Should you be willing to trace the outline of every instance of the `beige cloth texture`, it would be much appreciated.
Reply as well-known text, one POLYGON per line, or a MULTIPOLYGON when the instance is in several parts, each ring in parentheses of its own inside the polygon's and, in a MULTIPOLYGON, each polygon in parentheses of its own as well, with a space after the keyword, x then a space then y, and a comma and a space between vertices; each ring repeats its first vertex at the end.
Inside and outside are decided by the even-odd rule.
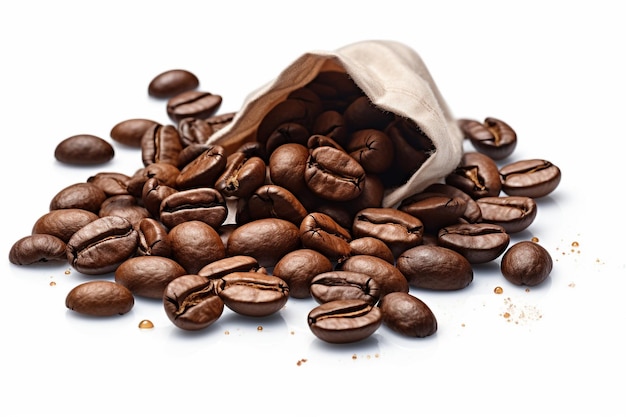
POLYGON ((310 83, 321 71, 345 71, 377 107, 414 121, 432 141, 436 149, 419 169, 403 184, 386 192, 382 203, 383 207, 394 207, 405 198, 422 191, 430 184, 441 181, 459 164, 463 151, 463 137, 453 116, 422 59, 413 49, 397 41, 383 40, 369 40, 350 44, 333 51, 312 51, 304 54, 287 67, 273 80, 249 94, 242 106, 230 124, 210 137, 208 143, 223 146, 229 154, 245 142, 255 140, 255 131, 263 117, 278 103, 284 100, 293 91, 310 83))

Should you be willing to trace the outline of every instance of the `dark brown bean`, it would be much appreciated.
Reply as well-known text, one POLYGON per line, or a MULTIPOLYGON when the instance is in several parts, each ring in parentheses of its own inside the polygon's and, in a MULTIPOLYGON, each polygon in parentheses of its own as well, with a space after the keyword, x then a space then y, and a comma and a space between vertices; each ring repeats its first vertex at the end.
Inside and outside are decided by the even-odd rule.
POLYGON ((354 343, 365 339, 372 335, 382 324, 382 314, 379 308, 371 305, 367 302, 362 300, 337 300, 319 305, 309 312, 307 320, 310 329, 315 336, 324 341, 330 343, 354 343))
POLYGON ((180 190, 202 187, 213 187, 225 168, 227 163, 224 147, 217 145, 208 148, 184 167, 181 170, 176 180, 176 187, 180 190))
POLYGON ((310 283, 310 292, 313 298, 320 304, 336 300, 347 299, 356 299, 365 301, 372 305, 376 304, 380 297, 381 289, 377 280, 363 273, 350 271, 337 270, 322 273, 315 276, 310 283))
POLYGON ((19 265, 29 265, 50 262, 56 262, 67 261, 66 250, 66 243, 58 237, 53 235, 39 233, 23 237, 14 243, 11 248, 9 254, 9 260, 12 264, 19 265))
POLYGON ((125 174, 114 172, 100 172, 86 179, 88 183, 92 183, 100 188, 105 192, 107 196, 120 195, 128 194, 128 183, 131 177, 125 174))
POLYGON ((493 159, 486 155, 478 152, 466 152, 455 170, 445 178, 445 182, 460 189, 475 199, 499 195, 502 189, 502 184, 498 167, 493 159))
POLYGON ((87 224, 97 219, 98 215, 90 211, 82 209, 71 209, 63 209, 53 210, 41 216, 34 224, 32 230, 32 234, 47 234, 56 236, 65 242, 68 242, 71 236, 78 230, 87 224))
POLYGON ((486 155, 495 160, 501 160, 511 155, 515 149, 517 144, 517 136, 514 130, 506 123, 501 120, 491 117, 487 117, 482 124, 476 120, 466 119, 459 119, 458 124, 465 138, 469 139, 476 150, 486 155))
POLYGON ((103 190, 92 183, 84 182, 82 183, 76 183, 68 186, 59 191, 51 200, 49 207, 50 210, 65 209, 71 208, 82 209, 93 212, 97 214, 100 209, 102 202, 106 201, 107 195, 103 190))
POLYGON ((226 256, 226 250, 219 235, 215 229, 209 225, 201 221, 195 220, 189 220, 172 227, 168 234, 173 259, 177 261, 180 265, 184 267, 188 274, 196 274, 206 265, 217 260, 222 259, 226 256))
POLYGON ((164 198, 161 203, 160 212, 160 219, 163 224, 170 229, 179 224, 193 220, 199 220, 215 228, 219 227, 226 219, 228 214, 228 210, 224 198, 218 191, 213 188, 194 188, 187 190, 179 191, 164 198))
POLYGON ((462 255, 472 264, 478 264, 488 262, 494 260, 502 254, 506 249, 510 241, 510 236, 502 226, 486 223, 476 223, 474 224, 458 224, 445 227, 438 232, 438 244, 456 251, 462 255))
POLYGON ((266 175, 266 164, 259 156, 252 156, 250 157, 243 152, 236 152, 228 156, 222 173, 215 182, 215 188, 219 191, 226 197, 248 198, 251 194, 265 183, 266 175))
POLYGON ((110 130, 110 135, 113 140, 127 146, 140 148, 141 146, 142 138, 147 130, 155 127, 159 123, 153 120, 142 118, 126 119, 118 123, 110 130))
POLYGON ((337 269, 341 270, 359 272, 367 275, 378 281, 381 291, 380 297, 382 298, 387 294, 393 292, 409 292, 409 284, 407 279, 397 267, 377 257, 369 255, 356 255, 348 258, 344 261, 337 265, 337 269))
POLYGON ((508 234, 517 233, 528 228, 532 224, 536 217, 537 213, 537 205, 534 199, 523 196, 499 196, 497 197, 487 197, 476 200, 481 210, 483 221, 487 223, 497 224, 505 228, 508 234))
POLYGON ((542 246, 535 242, 529 241, 521 241, 510 247, 504 254, 502 258, 500 268, 503 275, 508 281, 516 285, 536 286, 545 281, 551 273, 553 266, 553 261, 548 251, 542 246))
POLYGON ((500 172, 503 190, 507 195, 514 196, 524 196, 534 198, 538 198, 543 197, 553 192, 559 184, 561 179, 561 173, 560 168, 548 161, 541 159, 530 159, 514 162, 500 168, 500 172))
POLYGON ((55 158, 60 162, 73 165, 92 165, 103 164, 113 159, 115 153, 113 147, 106 141, 98 136, 87 134, 78 134, 65 139, 56 146, 54 154, 55 158))
POLYGON ((380 301, 379 306, 381 310, 383 323, 392 330, 404 336, 421 338, 430 336, 436 333, 438 326, 437 320, 431 309, 420 299, 410 294, 400 292, 388 294, 380 301))
POLYGON ((310 151, 304 175, 307 186, 313 193, 320 197, 333 201, 347 201, 355 199, 362 191, 362 184, 365 179, 365 172, 359 163, 344 151, 325 146, 325 147, 316 148, 310 151))
POLYGON ((172 69, 163 72, 155 76, 150 82, 148 86, 148 94, 153 97, 158 98, 166 98, 171 97, 183 92, 197 88, 199 85, 199 80, 197 76, 188 70, 180 69, 172 69))
POLYGON ((134 307, 134 297, 131 291, 125 287, 114 282, 102 280, 96 280, 80 284, 72 289, 66 297, 65 303, 67 308, 76 312, 87 315, 104 317, 107 316, 122 315, 127 313, 134 307))
POLYGON ((405 276, 411 286, 422 289, 447 291, 463 289, 473 281, 473 269, 469 261, 460 253, 442 246, 430 245, 419 245, 404 252, 397 258, 396 267, 405 276))
POLYGON ((351 235, 349 231, 341 226, 330 216, 319 212, 309 213, 302 221, 299 227, 300 239, 302 243, 303 247, 315 250, 323 254, 333 261, 341 260, 350 254, 350 245, 351 235))
POLYGON ((181 120, 188 117, 201 118, 207 118, 214 115, 220 107, 222 103, 222 96, 203 91, 191 90, 179 93, 168 100, 166 109, 169 116, 173 121, 177 123, 181 120))
POLYGON ((126 259, 115 271, 114 276, 115 282, 127 288, 136 296, 157 299, 162 299, 166 287, 171 281, 180 276, 187 274, 186 270, 182 266, 172 259, 159 256, 140 256, 126 259))
POLYGON ((224 301, 225 305, 236 313, 248 316, 259 317, 269 316, 277 312, 284 307, 287 302, 289 295, 289 288, 286 282, 278 277, 257 272, 233 272, 226 275, 221 279, 223 283, 218 292, 219 297, 224 301))
POLYGON ((179 155, 183 148, 183 144, 176 126, 170 124, 162 125, 159 124, 147 130, 142 138, 141 144, 142 160, 145 167, 154 163, 166 163, 178 167, 179 155))
POLYGON ((242 255, 237 255, 219 259, 209 263, 200 269, 197 275, 200 275, 210 279, 218 279, 232 272, 262 272, 264 268, 260 267, 257 260, 253 257, 242 255))
POLYGON ((164 225, 157 220, 152 218, 143 218, 138 224, 137 228, 139 239, 137 254, 141 256, 154 256, 171 257, 171 245, 169 239, 168 232, 164 225))
POLYGON ((163 294, 163 299, 164 309, 167 316, 174 325, 183 330, 195 331, 204 329, 208 327, 220 318, 224 309, 224 303, 221 298, 217 295, 217 288, 218 282, 199 275, 190 274, 181 276, 171 281, 167 286, 163 294))
POLYGON ((288 285, 290 290, 290 296, 294 298, 307 298, 311 297, 310 288, 310 283, 315 276, 322 273, 331 271, 333 268, 333 264, 326 256, 315 250, 303 248, 288 253, 279 260, 274 267, 272 274, 277 276, 284 280, 288 285))

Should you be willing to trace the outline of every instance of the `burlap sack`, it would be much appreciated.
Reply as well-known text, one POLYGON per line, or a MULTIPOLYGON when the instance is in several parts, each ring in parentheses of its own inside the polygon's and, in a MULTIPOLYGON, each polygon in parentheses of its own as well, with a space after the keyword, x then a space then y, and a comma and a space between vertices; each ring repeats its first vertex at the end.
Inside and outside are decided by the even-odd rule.
POLYGON ((372 40, 354 43, 333 51, 314 51, 304 54, 287 67, 273 80, 250 94, 231 123, 208 139, 208 144, 220 144, 230 153, 247 141, 254 137, 254 133, 261 120, 276 104, 284 100, 290 92, 307 84, 321 71, 345 71, 370 99, 373 104, 383 109, 413 120, 432 141, 436 149, 419 169, 402 185, 387 191, 383 201, 383 207, 393 207, 404 198, 421 191, 430 184, 440 181, 457 166, 461 159, 463 138, 455 120, 424 63, 415 51, 403 44, 393 41, 372 40))

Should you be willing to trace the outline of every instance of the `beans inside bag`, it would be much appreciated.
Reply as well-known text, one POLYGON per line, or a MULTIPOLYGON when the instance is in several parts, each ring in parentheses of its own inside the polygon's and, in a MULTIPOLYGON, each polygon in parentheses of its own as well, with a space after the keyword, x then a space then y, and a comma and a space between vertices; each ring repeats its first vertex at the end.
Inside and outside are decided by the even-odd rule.
POLYGON ((394 41, 372 40, 350 44, 333 51, 313 51, 303 54, 283 70, 276 78, 249 94, 230 124, 213 134, 208 140, 208 144, 221 145, 229 155, 248 142, 259 142, 270 153, 283 143, 296 142, 308 147, 311 153, 320 146, 329 145, 351 154, 365 169, 366 173, 373 173, 383 180, 385 188, 382 207, 394 207, 405 198, 422 191, 429 185, 445 178, 459 164, 463 151, 463 136, 454 118, 423 61, 417 53, 406 45, 394 41), (376 149, 381 135, 386 137, 393 143, 391 157, 376 149), (364 150, 376 150, 369 162, 356 156, 365 156, 364 150))

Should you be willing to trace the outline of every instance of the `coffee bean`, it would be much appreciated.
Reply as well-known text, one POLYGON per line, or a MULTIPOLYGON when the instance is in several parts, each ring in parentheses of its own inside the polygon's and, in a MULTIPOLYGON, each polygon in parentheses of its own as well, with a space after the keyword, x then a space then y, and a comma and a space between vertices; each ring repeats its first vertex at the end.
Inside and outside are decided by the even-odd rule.
POLYGON ((214 132, 212 126, 204 119, 200 119, 193 117, 190 117, 180 120, 177 127, 181 141, 184 147, 194 144, 204 144, 213 133, 214 132))
POLYGON ((354 222, 352 226, 352 232, 355 238, 370 236, 383 241, 391 250, 395 257, 407 249, 420 244, 423 238, 424 228, 423 224, 420 219, 404 211, 393 208, 367 208, 358 212, 354 218, 354 222))
POLYGON ((96 316, 107 316, 122 315, 127 313, 134 307, 134 298, 130 290, 123 286, 114 282, 102 280, 96 280, 83 283, 78 285, 71 290, 66 297, 65 303, 67 308, 81 314, 96 316))
POLYGON ((501 120, 491 117, 487 117, 482 124, 476 120, 466 119, 459 119, 458 124, 465 138, 469 139, 471 143, 477 151, 482 153, 495 160, 501 160, 511 155, 515 149, 517 144, 517 136, 514 130, 506 123, 501 120))
POLYGON ((166 109, 169 116, 175 123, 179 123, 183 119, 188 117, 201 118, 207 118, 214 115, 222 103, 222 96, 208 92, 193 90, 179 93, 168 100, 166 109))
POLYGON ((330 301, 352 299, 365 301, 372 305, 376 304, 380 298, 381 288, 378 281, 366 274, 358 272, 338 270, 321 273, 317 275, 311 280, 310 287, 310 292, 313 297, 318 303, 323 304, 330 301))
POLYGON ((197 274, 201 268, 210 263, 223 258, 226 256, 226 250, 219 235, 215 229, 204 222, 196 220, 189 220, 176 225, 169 231, 168 236, 170 243, 172 258, 185 268, 188 274, 197 274))
POLYGON ((166 163, 174 166, 178 166, 179 155, 182 150, 183 146, 179 133, 175 126, 169 124, 163 125, 159 124, 147 130, 142 137, 141 144, 142 160, 145 166, 155 163, 166 163))
POLYGON ((58 237, 53 235, 38 233, 23 237, 15 242, 12 246, 9 253, 9 260, 12 264, 19 265, 29 265, 41 263, 66 261, 66 243, 58 237))
POLYGON ((279 260, 274 267, 272 274, 278 276, 288 284, 290 291, 290 296, 294 298, 311 298, 310 286, 312 279, 319 274, 333 270, 333 263, 323 254, 315 250, 303 248, 288 253, 279 260))
POLYGON ((186 91, 193 90, 199 86, 199 80, 197 76, 188 70, 180 69, 172 69, 163 72, 155 76, 150 82, 148 86, 148 94, 153 97, 158 98, 169 98, 186 91))
POLYGON ((171 245, 167 230, 163 224, 157 220, 152 218, 145 218, 140 220, 136 228, 138 235, 138 245, 137 254, 141 256, 154 256, 171 257, 171 245))
POLYGON ((100 217, 113 216, 118 216, 127 219, 136 228, 141 220, 150 217, 150 213, 144 206, 140 205, 137 199, 131 195, 127 194, 125 195, 117 195, 107 198, 102 204, 99 213, 98 213, 100 217))
POLYGON ((513 162, 500 168, 500 172, 503 192, 511 196, 524 196, 534 198, 538 198, 543 197, 553 192, 557 187, 561 179, 561 173, 560 168, 548 161, 541 159, 530 159, 513 162))
POLYGON ((545 281, 551 273, 553 266, 553 261, 548 251, 542 246, 537 243, 530 241, 521 241, 510 247, 504 254, 502 258, 500 268, 503 275, 508 281, 516 285, 536 286, 545 281))
POLYGON ((246 255, 255 258, 261 266, 268 267, 272 267, 286 254, 295 250, 301 248, 299 228, 287 220, 272 218, 255 220, 241 225, 234 230, 229 236, 226 250, 228 256, 241 255, 246 255))
POLYGON ((461 217, 465 221, 471 223, 478 223, 482 221, 482 214, 479 206, 472 197, 460 189, 451 185, 442 183, 435 183, 428 186, 423 192, 431 192, 443 194, 452 197, 459 198, 465 202, 465 209, 461 217))
POLYGON ((351 256, 337 265, 337 269, 347 271, 359 272, 374 278, 378 283, 381 290, 380 295, 381 298, 387 294, 393 292, 409 292, 409 284, 406 278, 397 267, 375 256, 367 255, 351 256))
POLYGON ((473 281, 473 272, 472 265, 463 255, 451 249, 442 246, 430 245, 421 245, 409 249, 398 256, 396 266, 400 272, 404 275, 412 287, 431 290, 442 290, 447 291, 463 289, 473 281))
POLYGON ((344 151, 329 147, 320 147, 310 151, 304 175, 305 180, 308 187, 313 193, 320 197, 333 201, 347 201, 357 198, 362 191, 362 184, 365 178, 365 172, 359 163, 344 151))
POLYGON ((215 145, 208 148, 198 156, 181 169, 179 174, 176 179, 176 187, 180 190, 202 187, 213 187, 220 176, 223 172, 227 164, 227 159, 224 148, 218 145, 215 145))
POLYGON ((57 192, 51 200, 49 208, 51 210, 74 208, 87 210, 97 214, 99 211, 102 203, 106 200, 107 196, 103 190, 92 183, 84 182, 70 185, 57 192))
POLYGON ((363 168, 368 173, 377 174, 385 172, 392 164, 394 157, 394 148, 390 138, 382 131, 375 129, 362 129, 352 133, 346 146, 346 150, 363 168))
POLYGON ((486 155, 478 152, 466 152, 455 170, 445 178, 445 182, 460 189, 475 199, 499 195, 502 189, 502 184, 498 167, 493 159, 486 155))
POLYGON ((219 259, 209 263, 200 269, 199 273, 197 274, 213 280, 220 278, 232 272, 262 272, 263 270, 256 259, 250 256, 239 255, 219 259))
POLYGON ((379 308, 370 304, 366 301, 360 300, 337 300, 319 305, 309 312, 307 320, 309 327, 314 335, 325 342, 332 343, 354 343, 365 339, 372 335, 382 324, 382 314, 379 308))
POLYGON ((167 316, 174 325, 183 330, 195 331, 204 329, 208 327, 220 318, 224 309, 224 303, 217 293, 216 286, 218 282, 199 275, 190 274, 178 277, 171 281, 167 286, 163 294, 163 303, 165 312, 167 316))
POLYGON ((314 213, 309 213, 302 221, 299 228, 300 239, 304 247, 315 250, 323 254, 333 261, 337 261, 346 257, 350 254, 350 247, 349 242, 351 238, 350 232, 339 225, 332 217, 322 213, 316 212, 314 213))
POLYGON ((91 183, 97 186, 103 190, 107 196, 120 195, 128 194, 128 184, 131 177, 123 173, 111 172, 100 172, 86 179, 88 183, 91 183))
POLYGON ((438 326, 436 318, 432 311, 427 304, 413 295, 402 292, 387 294, 380 302, 378 306, 381 310, 383 323, 390 329, 404 336, 421 338, 430 336, 436 333, 438 326))
POLYGON ((233 272, 226 275, 221 279, 223 283, 218 292, 218 294, 228 308, 239 314, 255 317, 263 317, 271 315, 277 312, 284 307, 287 302, 289 295, 289 288, 286 282, 277 276, 269 275, 258 272, 233 272))
POLYGON ((124 120, 114 125, 110 132, 110 137, 115 141, 127 146, 134 147, 141 147, 141 143, 145 132, 159 124, 159 123, 151 119, 139 118, 130 119, 124 120))
POLYGON ((127 189, 130 194, 138 198, 142 197, 144 184, 149 180, 153 178, 157 179, 159 183, 170 187, 176 187, 176 180, 181 171, 178 168, 170 163, 160 162, 155 162, 144 167, 136 171, 131 177, 127 185, 127 189))
POLYGON ((480 208, 482 216, 484 222, 503 226, 508 234, 517 233, 528 228, 533 222, 537 214, 537 206, 535 200, 529 197, 521 196, 499 196, 497 197, 487 197, 476 200, 480 208))
POLYGON ((458 252, 462 255, 472 264, 477 264, 489 262, 500 256, 506 249, 510 241, 510 236, 502 226, 486 223, 477 223, 473 224, 458 224, 445 227, 438 232, 438 244, 458 252))
POLYGON ((405 198, 399 204, 398 209, 411 215, 419 219, 424 224, 424 232, 429 233, 435 233, 441 228, 458 222, 465 212, 466 208, 466 202, 461 198, 441 193, 424 191, 405 198))
POLYGON ((349 243, 351 251, 350 252, 350 256, 361 255, 368 255, 375 256, 384 260, 391 264, 395 264, 395 258, 391 250, 387 244, 378 238, 366 236, 367 237, 354 238, 349 243))
POLYGON ((40 217, 33 226, 32 234, 46 234, 55 236, 67 243, 71 236, 78 230, 87 224, 99 218, 98 215, 90 211, 82 209, 64 209, 52 210, 40 217))
POLYGON ((264 218, 280 218, 291 222, 300 227, 302 222, 307 215, 307 210, 295 196, 285 188, 272 184, 268 184, 260 187, 254 191, 247 201, 247 208, 250 219, 253 220, 264 218))
POLYGON ((113 147, 106 141, 98 136, 87 134, 80 134, 64 139, 56 146, 54 154, 55 158, 60 162, 73 165, 93 165, 102 164, 113 159, 115 153, 113 147))
POLYGON ((128 259, 119 265, 114 274, 115 282, 127 288, 136 296, 157 299, 162 299, 164 291, 168 284, 177 277, 187 274, 186 270, 182 266, 172 259, 159 256, 139 256, 128 259))
POLYGON ((138 233, 133 227, 130 221, 118 216, 107 216, 98 219, 84 226, 72 235, 67 244, 66 254, 70 265, 79 272, 90 275, 104 274, 115 270, 121 263, 135 254, 138 246, 138 233))
POLYGON ((226 197, 233 197, 246 198, 251 196, 255 190, 262 186, 265 182, 266 176, 266 164, 260 157, 254 156, 248 157, 244 152, 235 152, 228 157, 222 172, 215 182, 215 188, 219 191, 226 197))
POLYGON ((222 224, 227 217, 228 211, 225 200, 219 192, 213 188, 192 188, 192 189, 180 191, 167 196, 162 200, 160 210, 160 220, 166 227, 170 228, 188 221, 197 220, 201 221, 215 228, 222 224))

